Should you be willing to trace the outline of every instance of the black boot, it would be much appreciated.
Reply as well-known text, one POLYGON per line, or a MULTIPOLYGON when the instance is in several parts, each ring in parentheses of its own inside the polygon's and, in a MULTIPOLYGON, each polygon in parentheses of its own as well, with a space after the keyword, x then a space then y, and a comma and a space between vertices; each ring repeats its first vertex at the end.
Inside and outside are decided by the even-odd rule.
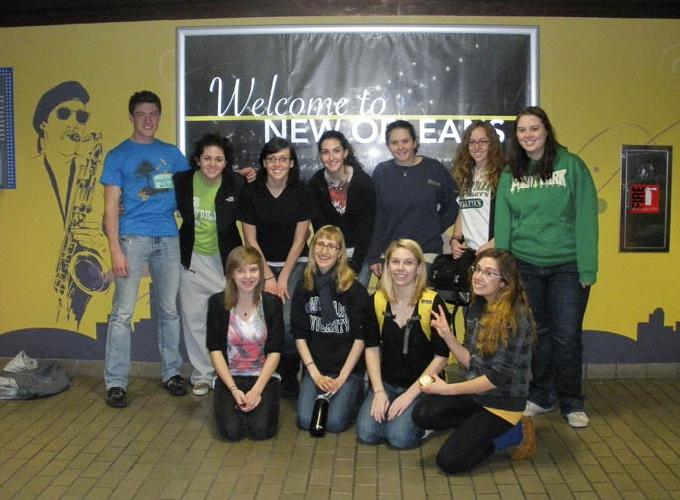
POLYGON ((299 386, 298 375, 300 364, 299 354, 295 353, 282 353, 278 371, 281 376, 281 396, 288 399, 297 398, 299 391, 299 386))

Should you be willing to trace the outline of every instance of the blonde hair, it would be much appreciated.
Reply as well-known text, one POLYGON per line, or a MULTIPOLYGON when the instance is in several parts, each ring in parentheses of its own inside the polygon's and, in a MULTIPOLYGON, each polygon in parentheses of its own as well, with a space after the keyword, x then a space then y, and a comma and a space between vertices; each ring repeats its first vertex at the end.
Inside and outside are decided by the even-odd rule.
POLYGON ((309 260, 304 271, 304 285, 305 289, 310 291, 314 289, 314 276, 319 270, 316 261, 316 244, 319 239, 323 238, 333 241, 338 247, 338 258, 334 269, 337 291, 343 292, 349 289, 357 276, 349 266, 347 256, 344 235, 339 227, 331 225, 325 225, 315 233, 310 246, 309 260))
POLYGON ((224 303, 225 309, 230 310, 236 306, 238 299, 238 289, 234 277, 234 273, 239 267, 256 264, 259 270, 260 279, 253 292, 253 304, 258 306, 264 287, 264 260, 259 251, 252 247, 248 246, 238 246, 231 251, 228 256, 225 267, 225 272, 226 284, 224 296, 224 303))
MULTIPOLYGON (((479 322, 480 329, 477 341, 477 347, 483 356, 494 355, 500 345, 507 346, 509 336, 517 333, 520 318, 527 318, 535 335, 535 326, 528 300, 519 275, 516 262, 513 256, 504 250, 494 249, 486 249, 478 255, 475 265, 483 258, 491 258, 496 262, 504 285, 499 290, 495 301, 487 303, 486 310, 479 322)), ((477 296, 473 293, 473 300, 478 300, 477 296)))
POLYGON ((395 251, 400 248, 405 249, 414 255, 417 261, 419 272, 416 277, 415 290, 410 302, 411 305, 415 305, 419 301, 427 283, 427 273, 423 251, 420 246, 416 241, 409 239, 399 239, 392 242, 388 247, 385 253, 385 268, 379 283, 379 289, 383 291, 392 303, 396 302, 396 290, 390 272, 388 271, 389 261, 395 251))

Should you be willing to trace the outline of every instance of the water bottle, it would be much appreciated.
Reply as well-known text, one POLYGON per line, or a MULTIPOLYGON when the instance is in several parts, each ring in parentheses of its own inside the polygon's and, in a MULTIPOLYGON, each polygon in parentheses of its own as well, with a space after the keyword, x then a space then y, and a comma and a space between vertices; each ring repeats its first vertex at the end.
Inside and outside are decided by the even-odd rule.
POLYGON ((319 394, 315 400, 309 431, 312 436, 318 437, 322 437, 324 436, 330 401, 332 394, 330 393, 319 394))

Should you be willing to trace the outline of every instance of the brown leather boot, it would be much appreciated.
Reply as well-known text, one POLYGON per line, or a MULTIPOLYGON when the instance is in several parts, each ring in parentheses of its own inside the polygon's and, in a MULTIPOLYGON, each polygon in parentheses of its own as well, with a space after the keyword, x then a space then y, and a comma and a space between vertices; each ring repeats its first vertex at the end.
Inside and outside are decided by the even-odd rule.
POLYGON ((537 450, 535 427, 533 418, 528 416, 522 416, 523 432, 523 439, 519 446, 514 451, 511 457, 514 460, 525 460, 531 458, 536 454, 537 450))

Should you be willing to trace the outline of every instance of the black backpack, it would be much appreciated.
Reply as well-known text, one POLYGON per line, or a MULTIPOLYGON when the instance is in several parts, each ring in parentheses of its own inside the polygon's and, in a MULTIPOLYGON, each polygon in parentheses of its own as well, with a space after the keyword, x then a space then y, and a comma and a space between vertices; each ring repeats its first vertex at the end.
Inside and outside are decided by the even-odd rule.
POLYGON ((468 306, 470 298, 470 279, 471 273, 470 269, 475 260, 475 252, 472 250, 468 250, 459 258, 455 260, 451 254, 443 254, 436 257, 432 264, 431 285, 442 298, 445 302, 457 306, 468 306))

